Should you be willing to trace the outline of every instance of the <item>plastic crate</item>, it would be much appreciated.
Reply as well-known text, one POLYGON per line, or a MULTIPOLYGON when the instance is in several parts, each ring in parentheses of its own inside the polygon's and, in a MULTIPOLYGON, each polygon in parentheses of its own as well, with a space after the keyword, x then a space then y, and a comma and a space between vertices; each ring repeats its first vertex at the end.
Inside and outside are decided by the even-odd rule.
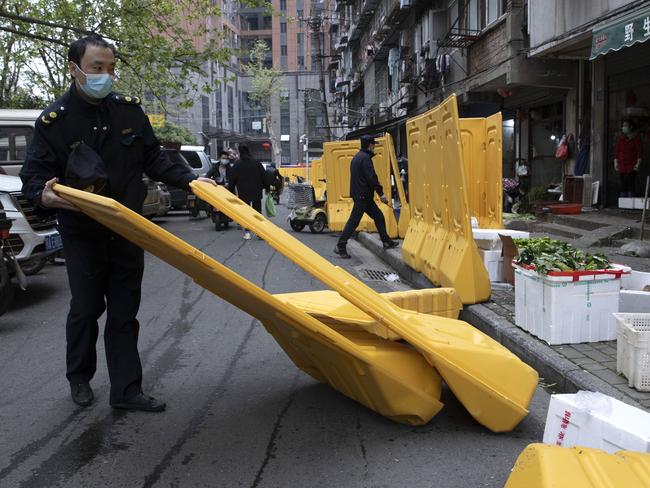
POLYGON ((630 268, 618 268, 610 270, 565 272, 550 273, 544 277, 531 269, 513 265, 515 269, 515 324, 551 345, 604 341, 616 339, 616 324, 612 314, 618 312, 621 277, 630 268))
POLYGON ((557 394, 551 395, 543 438, 543 443, 565 447, 581 446, 602 449, 611 454, 621 450, 644 452, 650 452, 650 413, 644 411, 601 393, 581 391, 575 394, 557 394))
POLYGON ((615 313, 617 332, 617 372, 627 377, 629 386, 641 391, 650 391, 650 313, 615 313))

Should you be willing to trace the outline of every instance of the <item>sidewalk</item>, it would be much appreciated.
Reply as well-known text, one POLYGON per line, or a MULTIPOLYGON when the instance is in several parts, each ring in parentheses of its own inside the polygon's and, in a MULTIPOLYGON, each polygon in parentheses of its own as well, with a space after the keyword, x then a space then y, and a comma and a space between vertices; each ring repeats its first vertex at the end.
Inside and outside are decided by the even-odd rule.
MULTIPOLYGON (((597 391, 621 400, 630 405, 650 411, 650 392, 640 392, 627 386, 627 379, 616 374, 616 341, 556 346, 550 346, 514 325, 514 288, 506 284, 493 284, 492 297, 487 303, 466 306, 461 313, 461 318, 501 343, 523 360, 538 371, 541 383, 552 390, 561 393, 571 393, 581 390, 597 391)), ((424 275, 411 269, 402 261, 401 248, 385 251, 377 234, 360 233, 358 239, 361 243, 382 259, 415 288, 434 287, 424 275)))

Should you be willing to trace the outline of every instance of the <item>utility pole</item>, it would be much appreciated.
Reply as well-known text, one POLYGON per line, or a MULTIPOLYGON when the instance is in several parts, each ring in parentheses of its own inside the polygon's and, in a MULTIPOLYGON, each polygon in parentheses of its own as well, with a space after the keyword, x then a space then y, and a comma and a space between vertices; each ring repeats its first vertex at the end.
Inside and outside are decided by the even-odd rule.
POLYGON ((324 75, 323 61, 324 57, 322 53, 321 38, 320 34, 322 25, 322 18, 320 15, 316 16, 310 16, 308 20, 308 25, 310 26, 312 35, 312 57, 316 56, 318 66, 320 89, 321 90, 324 114, 324 123, 326 128, 327 140, 330 141, 332 140, 331 130, 329 120, 327 97, 324 75))

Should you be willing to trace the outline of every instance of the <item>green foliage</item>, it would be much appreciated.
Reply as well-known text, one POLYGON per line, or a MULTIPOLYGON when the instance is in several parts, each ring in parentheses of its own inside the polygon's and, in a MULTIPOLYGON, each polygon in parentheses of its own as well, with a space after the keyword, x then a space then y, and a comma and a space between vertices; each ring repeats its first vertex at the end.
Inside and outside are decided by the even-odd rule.
POLYGON ((515 259, 516 264, 528 266, 533 266, 538 273, 545 275, 550 272, 607 269, 611 267, 608 258, 602 254, 596 254, 592 255, 584 252, 567 243, 550 239, 546 237, 526 239, 513 239, 518 248, 519 254, 515 259))
POLYGON ((244 66, 244 73, 251 77, 251 85, 250 98, 260 106, 264 112, 270 113, 272 99, 280 94, 283 88, 281 82, 283 75, 281 71, 275 68, 266 67, 264 63, 269 49, 266 43, 261 40, 257 40, 250 52, 250 63, 244 66))
POLYGON ((197 143, 196 136, 188 129, 168 121, 166 121, 164 125, 158 128, 154 127, 154 133, 160 142, 178 143, 184 145, 196 145, 197 143))
POLYGON ((45 109, 49 103, 45 99, 22 89, 15 90, 15 92, 4 98, 0 104, 0 108, 23 109, 45 109))
MULTIPOLYGON (((115 90, 144 98, 144 94, 151 94, 162 106, 172 97, 182 106, 190 106, 199 94, 212 91, 215 77, 216 63, 229 64, 232 49, 222 46, 222 33, 213 27, 221 13, 216 1, 210 0, 80 0, 73 2, 66 0, 4 0, 0 5, 0 104, 10 90, 19 86, 44 94, 45 98, 51 100, 61 95, 69 86, 67 54, 69 44, 78 38, 91 33, 100 34, 117 47, 120 78, 115 90)), ((246 6, 271 8, 269 0, 243 0, 246 6)))
POLYGON ((528 193, 528 201, 532 204, 541 201, 548 200, 548 193, 546 187, 540 186, 535 186, 537 187, 532 187, 528 193))

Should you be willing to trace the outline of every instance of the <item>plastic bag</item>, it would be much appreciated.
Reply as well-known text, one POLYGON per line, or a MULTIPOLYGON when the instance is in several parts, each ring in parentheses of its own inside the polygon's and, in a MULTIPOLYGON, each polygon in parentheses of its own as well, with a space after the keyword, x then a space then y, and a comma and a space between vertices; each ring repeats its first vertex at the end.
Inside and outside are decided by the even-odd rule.
POLYGON ((568 144, 566 136, 563 136, 559 144, 555 153, 555 158, 562 160, 566 160, 568 158, 569 152, 568 144))
POLYGON ((267 193, 264 203, 264 209, 267 216, 267 217, 271 218, 276 216, 277 212, 277 210, 272 195, 267 193))
POLYGON ((574 400, 577 407, 588 412, 605 416, 610 416, 613 406, 610 397, 599 392, 585 391, 578 391, 575 395, 574 400))

